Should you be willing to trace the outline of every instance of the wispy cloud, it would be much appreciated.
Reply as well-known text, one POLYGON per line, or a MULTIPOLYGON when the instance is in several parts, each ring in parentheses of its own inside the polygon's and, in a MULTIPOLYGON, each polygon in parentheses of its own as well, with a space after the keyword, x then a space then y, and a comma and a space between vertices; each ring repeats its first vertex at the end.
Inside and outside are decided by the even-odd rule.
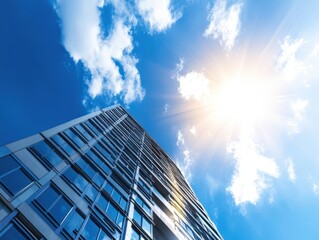
POLYGON ((318 184, 313 183, 312 186, 312 190, 315 195, 319 195, 319 188, 318 184))
POLYGON ((231 50, 239 33, 240 29, 240 15, 242 10, 243 4, 240 2, 235 3, 227 7, 227 0, 217 0, 214 5, 209 14, 208 19, 210 22, 207 28, 204 33, 204 36, 211 36, 215 39, 219 39, 220 44, 227 50, 231 50))
POLYGON ((311 56, 315 57, 319 56, 319 43, 315 44, 315 45, 311 56))
POLYGON ((296 134, 300 133, 300 125, 304 119, 305 111, 308 105, 308 101, 303 99, 297 99, 293 101, 292 100, 290 107, 291 113, 292 111, 292 116, 288 121, 288 133, 291 134, 296 134))
POLYGON ((295 183, 296 179, 295 168, 293 161, 290 159, 288 159, 287 162, 287 169, 289 180, 293 183, 295 183))
POLYGON ((192 166, 193 160, 191 157, 191 155, 190 150, 187 149, 183 151, 183 158, 182 162, 178 162, 177 164, 178 166, 181 170, 184 176, 188 182, 190 182, 192 177, 191 164, 192 166))
POLYGON ((185 141, 182 132, 181 134, 181 130, 178 130, 177 134, 177 138, 176 145, 179 146, 184 145, 185 141))
POLYGON ((206 179, 208 186, 209 190, 209 194, 212 199, 213 199, 217 190, 219 190, 220 186, 220 183, 210 175, 206 175, 206 179))
POLYGON ((178 91, 181 95, 181 96, 187 100, 193 98, 197 100, 201 100, 206 97, 209 92, 209 80, 203 73, 192 71, 183 76, 179 75, 177 77, 177 81, 179 82, 179 86, 178 91))
POLYGON ((283 78, 288 82, 290 82, 296 80, 301 80, 307 85, 309 84, 308 83, 306 79, 308 74, 308 69, 303 61, 299 60, 296 55, 299 50, 304 44, 305 43, 304 39, 300 38, 301 39, 293 39, 289 36, 286 36, 282 44, 281 45, 281 52, 277 60, 278 65, 279 69, 282 74, 283 78))
POLYGON ((67 0, 60 0, 56 2, 56 9, 61 21, 64 46, 75 62, 82 61, 90 76, 87 80, 88 90, 89 96, 93 99, 100 95, 104 95, 109 97, 120 96, 126 105, 134 101, 143 99, 144 95, 144 91, 142 87, 139 73, 136 67, 137 59, 131 54, 133 49, 133 42, 131 34, 131 25, 123 22, 125 20, 118 18, 116 19, 108 37, 103 40, 102 35, 100 13, 100 8, 103 7, 103 1, 67 0), (120 67, 124 70, 121 74, 120 67))
POLYGON ((197 131, 195 126, 192 126, 189 131, 191 132, 189 133, 193 133, 191 134, 196 135, 197 131))
POLYGON ((176 139, 177 137, 176 144, 178 147, 178 151, 177 164, 179 168, 182 172, 185 178, 190 182, 192 177, 192 170, 191 168, 193 164, 193 159, 191 155, 191 151, 187 145, 185 141, 184 135, 182 132, 182 130, 179 130, 178 129, 176 139))
POLYGON ((159 1, 139 0, 135 2, 128 2, 115 0, 111 1, 95 0, 90 1, 84 0, 55 0, 54 6, 61 21, 62 41, 65 48, 73 59, 75 63, 82 62, 87 72, 87 76, 86 83, 88 87, 88 93, 83 102, 86 106, 98 97, 102 97, 103 101, 110 102, 117 98, 122 100, 127 105, 135 101, 140 101, 144 99, 145 91, 142 86, 139 72, 137 68, 138 58, 133 54, 134 46, 132 30, 139 22, 138 14, 140 14, 151 31, 160 32, 170 27, 178 18, 171 13, 171 4, 169 0, 159 1), (113 5, 114 9, 111 24, 106 37, 102 28, 101 9, 106 5, 113 5))
POLYGON ((163 105, 165 106, 163 107, 164 109, 164 114, 166 114, 168 112, 169 106, 167 103, 163 105))
POLYGON ((136 4, 138 9, 138 11, 141 16, 148 26, 149 25, 150 32, 160 32, 165 30, 171 26, 180 16, 180 14, 174 13, 172 10, 171 0, 136 0, 136 4))
POLYGON ((262 147, 257 144, 250 136, 244 136, 238 141, 231 141, 228 147, 228 152, 231 153, 236 161, 235 172, 232 178, 230 186, 226 190, 230 192, 237 206, 247 203, 251 203, 256 205, 260 199, 262 194, 266 189, 270 188, 271 178, 279 178, 279 172, 278 167, 274 159, 264 156, 262 151, 262 147))

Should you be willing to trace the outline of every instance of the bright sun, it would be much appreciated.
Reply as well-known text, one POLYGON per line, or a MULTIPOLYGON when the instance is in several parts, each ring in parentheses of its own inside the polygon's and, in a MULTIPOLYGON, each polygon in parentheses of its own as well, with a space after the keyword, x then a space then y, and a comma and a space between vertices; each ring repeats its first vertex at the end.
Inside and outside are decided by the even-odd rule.
POLYGON ((231 124, 233 126, 254 125, 258 121, 262 120, 266 117, 269 105, 270 94, 267 87, 259 81, 250 81, 246 79, 236 80, 238 79, 225 82, 217 88, 215 92, 211 97, 210 103, 212 110, 213 115, 214 113, 214 118, 227 124, 231 124))

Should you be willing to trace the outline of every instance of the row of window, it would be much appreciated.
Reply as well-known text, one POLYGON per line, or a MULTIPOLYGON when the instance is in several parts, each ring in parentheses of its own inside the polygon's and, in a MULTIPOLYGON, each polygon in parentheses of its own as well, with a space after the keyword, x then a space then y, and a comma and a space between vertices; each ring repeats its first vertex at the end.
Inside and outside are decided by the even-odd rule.
MULTIPOLYGON (((111 235, 104 225, 100 220, 92 215, 93 213, 89 216, 82 215, 76 208, 72 202, 68 199, 54 186, 49 186, 32 201, 32 206, 53 229, 62 237, 66 239, 73 239, 79 235, 82 239, 111 239, 111 235)), ((97 204, 108 218, 122 228, 124 220, 124 215, 111 203, 100 194, 97 204)), ((119 238, 119 233, 117 233, 117 238, 119 238)))

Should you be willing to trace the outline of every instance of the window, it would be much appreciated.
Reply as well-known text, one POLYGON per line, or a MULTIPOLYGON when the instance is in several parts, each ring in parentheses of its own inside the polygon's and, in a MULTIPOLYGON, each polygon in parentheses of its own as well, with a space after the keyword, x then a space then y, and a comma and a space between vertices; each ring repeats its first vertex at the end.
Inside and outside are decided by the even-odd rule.
POLYGON ((134 213, 133 218, 136 223, 149 235, 151 236, 151 232, 152 228, 151 222, 144 217, 146 216, 144 216, 136 209, 134 209, 134 213))
POLYGON ((103 176, 102 177, 100 173, 97 173, 93 179, 93 182, 100 188, 103 184, 105 180, 103 176))
POLYGON ((99 167, 108 175, 112 172, 110 168, 111 167, 108 167, 104 161, 98 157, 95 153, 90 150, 86 152, 86 155, 99 167))
POLYGON ((140 233, 133 228, 131 230, 131 236, 130 240, 145 240, 145 238, 140 234, 142 233, 140 233))
POLYGON ((55 166, 56 166, 63 161, 61 157, 44 141, 40 141, 42 142, 37 143, 30 148, 34 151, 33 152, 40 158, 41 161, 43 158, 46 167, 47 167, 50 169, 55 166))
POLYGON ((96 136, 99 136, 100 135, 100 131, 89 121, 85 122, 85 123, 89 128, 91 130, 95 133, 96 136))
POLYGON ((11 195, 15 195, 24 189, 31 184, 33 180, 28 175, 24 169, 21 166, 11 155, 7 155, 7 156, 0 158, 0 186, 5 190, 11 195))
POLYGON ((50 186, 41 193, 33 202, 35 206, 39 209, 42 214, 50 220, 53 220, 54 223, 60 225, 71 210, 72 206, 68 200, 59 192, 54 188, 50 186))
POLYGON ((92 167, 87 161, 82 158, 80 158, 74 163, 81 169, 82 169, 85 174, 91 179, 93 178, 97 171, 94 169, 92 167))
POLYGON ((149 195, 151 195, 151 190, 149 186, 142 180, 141 181, 141 177, 140 179, 139 177, 138 184, 144 192, 148 194, 149 195))
POLYGON ((13 220, 8 224, 1 230, 0 231, 0 239, 3 240, 19 240, 36 239, 34 236, 25 229, 24 228, 18 221, 14 220, 13 220))
POLYGON ((79 173, 72 168, 68 168, 63 174, 63 176, 69 184, 81 193, 85 193, 84 195, 86 198, 86 200, 90 200, 89 203, 93 203, 93 202, 98 194, 98 190, 90 183, 79 173))
POLYGON ((81 149, 85 144, 79 137, 79 136, 74 133, 71 129, 68 129, 63 132, 73 141, 71 142, 73 142, 81 149))
POLYGON ((81 134, 85 139, 87 142, 91 141, 93 139, 91 135, 83 128, 81 124, 76 125, 75 127, 81 134))
POLYGON ((73 156, 76 152, 60 135, 56 135, 52 137, 52 138, 56 144, 58 144, 63 151, 69 156, 73 156))
POLYGON ((96 240, 94 239, 103 240, 111 240, 111 239, 101 227, 96 224, 97 223, 90 218, 89 218, 81 234, 81 235, 84 239, 91 240, 96 240))
POLYGON ((183 220, 179 217, 176 215, 177 218, 180 225, 184 230, 185 231, 190 235, 192 239, 200 239, 194 232, 192 228, 190 227, 188 223, 184 222, 184 220, 183 220))
POLYGON ((131 185, 126 181, 124 179, 117 171, 113 171, 112 175, 111 176, 114 181, 121 187, 121 189, 127 193, 130 191, 131 187, 131 185))
POLYGON ((112 154, 111 152, 110 154, 109 148, 108 150, 105 146, 104 148, 100 143, 98 143, 94 146, 98 151, 99 152, 112 163, 114 162, 115 158, 112 154))
POLYGON ((74 239, 78 233, 81 226, 84 221, 84 218, 76 211, 74 211, 71 217, 68 218, 66 224, 63 229, 61 233, 63 235, 67 237, 67 239, 71 238, 74 239))
POLYGON ((122 228, 123 224, 124 218, 123 214, 114 206, 115 205, 108 200, 105 196, 101 195, 100 196, 96 204, 102 209, 107 216, 121 228, 122 228))
POLYGON ((123 210, 125 210, 127 205, 127 201, 120 192, 107 182, 105 186, 104 187, 105 190, 113 199, 123 210))
POLYGON ((83 192, 88 185, 89 184, 87 180, 80 174, 77 172, 72 168, 68 168, 63 174, 63 176, 67 179, 70 184, 74 186, 81 192, 83 192))
POLYGON ((135 200, 138 205, 148 214, 151 215, 151 210, 149 206, 137 195, 136 194, 136 198, 135 200))

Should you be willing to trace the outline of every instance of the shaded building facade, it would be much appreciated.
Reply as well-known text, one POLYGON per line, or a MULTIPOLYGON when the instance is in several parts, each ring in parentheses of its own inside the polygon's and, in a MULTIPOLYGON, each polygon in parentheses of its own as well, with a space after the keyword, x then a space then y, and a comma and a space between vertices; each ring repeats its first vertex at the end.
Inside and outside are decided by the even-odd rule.
POLYGON ((87 115, 22 140, 0 147, 0 239, 117 239, 122 240, 173 239, 223 239, 174 162, 127 112, 119 104, 87 115))

